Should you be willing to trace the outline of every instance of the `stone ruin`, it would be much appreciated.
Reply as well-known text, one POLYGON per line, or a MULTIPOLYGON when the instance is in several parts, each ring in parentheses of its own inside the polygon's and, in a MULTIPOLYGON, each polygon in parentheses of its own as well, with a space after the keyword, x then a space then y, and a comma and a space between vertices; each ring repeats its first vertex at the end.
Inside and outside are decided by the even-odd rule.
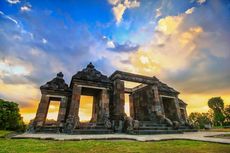
POLYGON ((119 71, 115 71, 110 77, 103 75, 100 71, 96 70, 93 64, 89 63, 86 68, 74 74, 69 86, 64 81, 62 72, 58 73, 55 78, 40 87, 42 96, 37 110, 36 117, 30 125, 29 130, 31 132, 53 132, 73 134, 97 134, 118 133, 141 134, 174 133, 179 133, 192 130, 187 121, 187 115, 186 108, 187 104, 178 98, 179 92, 158 80, 156 77, 151 77, 119 71), (80 99, 81 95, 93 96, 92 117, 88 123, 81 123, 79 116, 80 99), (58 114, 57 121, 51 125, 47 124, 46 120, 49 107, 50 101, 60 101, 60 106, 58 114), (129 94, 130 116, 127 116, 124 109, 125 103, 125 94, 129 94), (133 88, 126 88, 124 82, 124 80, 139 83, 141 84, 133 88))

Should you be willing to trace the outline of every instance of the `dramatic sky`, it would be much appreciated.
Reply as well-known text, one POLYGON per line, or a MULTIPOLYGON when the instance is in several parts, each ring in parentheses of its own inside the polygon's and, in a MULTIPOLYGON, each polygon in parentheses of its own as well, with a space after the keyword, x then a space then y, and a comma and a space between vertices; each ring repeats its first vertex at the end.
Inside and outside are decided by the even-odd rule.
MULTIPOLYGON (((65 79, 68 85, 73 74, 85 67, 89 62, 93 62, 97 69, 109 76, 115 69, 151 76, 155 76, 182 93, 178 96, 188 104, 188 112, 204 112, 208 110, 207 103, 208 99, 214 96, 221 96, 224 100, 225 104, 230 104, 230 0, 224 0, 112 0, 44 0, 40 1, 36 0, 0 0, 0 98, 7 100, 16 101, 20 106, 22 115, 26 121, 34 117, 40 97, 39 87, 43 84, 55 77, 57 72, 62 71, 65 79)), ((85 105, 91 105, 90 98, 84 97, 85 105)), ((55 104, 50 109, 55 109, 55 104)))

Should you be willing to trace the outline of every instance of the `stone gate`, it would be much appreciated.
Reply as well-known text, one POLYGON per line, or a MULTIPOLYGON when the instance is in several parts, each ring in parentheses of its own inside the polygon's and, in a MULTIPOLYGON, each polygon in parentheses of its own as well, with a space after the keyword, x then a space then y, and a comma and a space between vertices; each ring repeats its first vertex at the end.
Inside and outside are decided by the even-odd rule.
POLYGON ((65 83, 62 72, 57 74, 56 78, 48 82, 40 87, 42 94, 35 119, 30 126, 30 131, 37 132, 58 132, 74 134, 81 134, 96 133, 100 134, 113 133, 122 133, 124 132, 134 134, 174 133, 188 131, 191 129, 187 121, 187 117, 186 106, 188 105, 178 98, 179 92, 158 80, 156 77, 151 77, 119 71, 116 71, 109 77, 96 70, 93 64, 89 63, 85 69, 76 73, 72 78, 69 86, 65 83), (92 116, 89 122, 85 123, 81 123, 79 117, 79 113, 80 99, 81 95, 93 96, 92 116), (56 123, 47 125, 46 121, 49 105, 51 100, 55 100, 60 102, 60 106, 56 123), (129 94, 130 116, 127 116, 125 112, 125 94, 129 94), (133 88, 129 88, 125 87, 125 81, 127 81, 139 83, 139 85, 133 88))

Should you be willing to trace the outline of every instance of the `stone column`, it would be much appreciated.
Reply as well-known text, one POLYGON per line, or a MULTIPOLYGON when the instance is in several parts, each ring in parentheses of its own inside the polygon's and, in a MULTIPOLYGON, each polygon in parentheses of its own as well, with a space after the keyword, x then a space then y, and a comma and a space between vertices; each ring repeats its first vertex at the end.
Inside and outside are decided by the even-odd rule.
POLYGON ((152 88, 154 93, 153 92, 154 96, 154 98, 153 107, 154 105, 153 110, 157 113, 159 114, 157 115, 162 115, 162 106, 160 102, 160 98, 158 90, 158 87, 157 86, 153 86, 152 88))
POLYGON ((109 115, 109 94, 107 90, 108 89, 102 89, 102 94, 101 95, 102 99, 101 103, 102 101, 102 112, 103 110, 102 114, 104 115, 105 114, 109 115))
POLYGON ((114 92, 113 97, 114 95, 113 99, 114 113, 114 117, 115 121, 114 123, 115 131, 118 132, 122 132, 124 116, 124 107, 125 103, 124 86, 124 81, 122 81, 118 79, 117 78, 114 82, 114 92))
POLYGON ((36 127, 40 127, 43 126, 46 120, 46 118, 49 106, 50 101, 48 96, 44 94, 43 93, 39 104, 39 105, 36 116, 34 122, 36 127))
POLYGON ((134 103, 132 94, 130 94, 129 96, 129 100, 130 114, 130 118, 131 116, 134 120, 134 103))
POLYGON ((59 111, 58 115, 57 124, 58 126, 63 127, 63 125, 65 118, 66 112, 67 102, 68 98, 66 97, 62 97, 64 98, 61 98, 59 111))
POLYGON ((94 95, 93 100, 93 104, 92 113, 92 117, 90 121, 91 122, 96 122, 97 120, 98 104, 98 96, 96 95, 94 95))
POLYGON ((82 87, 81 87, 76 84, 74 84, 72 92, 72 97, 70 106, 69 115, 67 116, 76 117, 74 118, 79 118, 79 113, 80 99, 82 87))
POLYGON ((115 111, 115 115, 118 120, 123 119, 124 115, 125 98, 124 89, 124 81, 122 81, 118 79, 114 81, 114 99, 115 111))
POLYGON ((180 110, 179 101, 177 97, 175 97, 174 100, 176 111, 176 116, 177 114, 176 118, 177 118, 179 122, 182 121, 181 113, 180 110))
POLYGON ((186 121, 188 118, 187 109, 185 105, 184 110, 186 121))

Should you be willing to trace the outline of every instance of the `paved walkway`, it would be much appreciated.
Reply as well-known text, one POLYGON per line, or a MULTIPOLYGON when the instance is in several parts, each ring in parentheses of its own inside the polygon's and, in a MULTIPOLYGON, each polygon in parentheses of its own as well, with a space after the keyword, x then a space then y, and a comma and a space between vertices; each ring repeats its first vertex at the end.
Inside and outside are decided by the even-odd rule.
POLYGON ((215 142, 219 143, 230 144, 230 139, 229 139, 210 137, 211 136, 223 134, 230 134, 230 132, 186 132, 183 134, 171 134, 151 135, 138 135, 118 134, 106 134, 98 135, 100 134, 94 135, 78 135, 58 134, 46 134, 48 133, 42 134, 34 134, 26 133, 14 136, 13 138, 20 139, 29 138, 38 139, 42 139, 61 140, 116 140, 120 140, 118 139, 125 140, 129 140, 144 141, 142 142, 148 141, 152 141, 171 140, 176 140, 176 139, 180 140, 184 139, 185 140, 195 140, 209 142, 215 142))

